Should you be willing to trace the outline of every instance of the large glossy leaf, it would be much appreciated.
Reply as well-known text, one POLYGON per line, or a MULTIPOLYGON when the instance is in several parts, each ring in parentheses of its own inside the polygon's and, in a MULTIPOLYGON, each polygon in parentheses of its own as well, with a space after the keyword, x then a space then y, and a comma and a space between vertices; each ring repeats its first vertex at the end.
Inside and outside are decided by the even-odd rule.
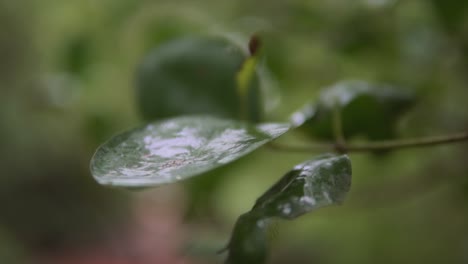
POLYGON ((157 47, 145 57, 138 70, 136 80, 138 102, 143 117, 148 120, 152 120, 188 114, 208 114, 231 119, 246 119, 257 122, 259 121, 263 107, 261 101, 259 82, 256 75, 240 94, 237 86, 236 75, 248 56, 240 48, 224 38, 204 36, 188 36, 169 41, 157 47))
POLYGON ((298 165, 285 175, 264 194, 257 200, 251 211, 244 214, 237 221, 229 243, 227 249, 229 251, 227 263, 262 263, 266 260, 268 244, 267 232, 272 219, 276 218, 287 219, 293 219, 319 208, 330 205, 339 204, 343 201, 351 186, 351 163, 347 155, 324 155, 298 165))
POLYGON ((341 113, 341 119, 344 136, 348 138, 357 135, 361 135, 373 140, 393 138, 395 135, 395 127, 397 119, 414 103, 414 96, 409 92, 386 85, 377 85, 371 84, 361 81, 344 81, 336 84, 323 90, 317 102, 308 104, 299 111, 293 114, 291 119, 294 126, 301 126, 302 130, 315 137, 321 139, 334 139, 333 126, 334 111, 338 109, 341 113))
POLYGON ((91 171, 96 180, 101 184, 108 185, 130 187, 149 187, 183 180, 208 171, 233 161, 245 155, 282 134, 288 130, 289 126, 285 124, 270 123, 253 125, 237 121, 229 120, 206 116, 189 116, 170 119, 152 123, 123 133, 114 137, 100 147, 96 152, 91 162, 91 171))

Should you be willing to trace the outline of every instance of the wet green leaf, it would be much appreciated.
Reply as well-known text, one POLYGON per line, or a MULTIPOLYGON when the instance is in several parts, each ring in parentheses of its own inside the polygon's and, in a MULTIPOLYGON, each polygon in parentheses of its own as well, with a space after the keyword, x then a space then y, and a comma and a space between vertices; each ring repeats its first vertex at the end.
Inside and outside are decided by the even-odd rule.
POLYGON ((229 251, 227 263, 262 263, 266 260, 268 244, 267 232, 273 218, 292 219, 322 207, 342 203, 351 186, 351 163, 347 155, 338 156, 327 154, 305 162, 296 166, 284 176, 257 200, 251 211, 244 214, 237 221, 229 243, 227 249, 229 251))
POLYGON ((259 121, 262 111, 261 99, 258 78, 254 78, 240 94, 237 85, 236 75, 247 57, 242 49, 223 38, 219 38, 203 36, 192 36, 172 40, 160 45, 145 58, 137 73, 137 96, 140 109, 144 119, 152 120, 188 114, 208 114, 231 119, 246 119, 253 121, 259 121), (241 113, 247 113, 246 118, 241 113))
POLYGON ((253 125, 237 121, 229 120, 206 116, 186 116, 156 122, 128 131, 116 136, 98 148, 91 162, 91 173, 100 184, 127 187, 147 187, 180 181, 203 173, 231 162, 247 154, 284 133, 290 128, 287 124, 269 123, 253 125))
POLYGON ((344 81, 323 90, 317 102, 308 104, 299 111, 293 114, 291 118, 292 123, 296 126, 301 126, 302 130, 315 137, 321 139, 334 139, 333 126, 333 112, 335 107, 339 108, 341 112, 342 125, 344 136, 348 138, 358 135, 361 135, 373 140, 393 138, 395 135, 395 128, 398 118, 411 107, 415 100, 412 93, 386 85, 375 85, 360 81, 344 81))

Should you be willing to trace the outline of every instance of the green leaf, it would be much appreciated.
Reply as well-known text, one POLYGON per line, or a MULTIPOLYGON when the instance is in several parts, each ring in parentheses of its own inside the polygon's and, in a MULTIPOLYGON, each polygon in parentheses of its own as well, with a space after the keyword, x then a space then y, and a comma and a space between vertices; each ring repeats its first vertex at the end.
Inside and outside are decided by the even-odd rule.
POLYGON ((141 113, 146 120, 152 120, 189 114, 208 114, 231 119, 245 119, 256 122, 260 120, 263 109, 259 81, 256 75, 252 82, 247 83, 242 97, 238 90, 236 76, 247 56, 240 48, 224 38, 203 36, 190 36, 169 41, 157 47, 148 55, 144 59, 138 70, 136 79, 137 97, 141 113), (247 116, 242 116, 243 112, 247 116))
POLYGON ((364 136, 373 140, 394 138, 396 133, 395 128, 398 118, 412 106, 415 100, 413 94, 409 92, 386 85, 377 85, 371 84, 361 81, 343 81, 323 90, 317 102, 307 104, 300 110, 292 115, 291 122, 296 126, 301 126, 302 130, 316 138, 323 139, 334 139, 333 126, 333 112, 337 107, 341 113, 342 128, 344 136, 348 138, 358 135, 364 136))
POLYGON ((227 249, 229 251, 227 263, 262 263, 266 261, 268 242, 268 229, 273 219, 278 218, 290 220, 322 207, 342 203, 351 186, 351 163, 347 155, 338 156, 329 154, 321 156, 298 165, 286 174, 257 200, 251 211, 244 214, 237 221, 229 243, 227 249))
POLYGON ((229 163, 247 154, 284 133, 289 129, 289 125, 285 124, 271 123, 252 125, 242 122, 206 116, 189 116, 174 118, 152 123, 123 133, 114 137, 99 147, 92 159, 90 167, 93 175, 98 182, 104 185, 109 185, 127 187, 149 187, 184 180, 229 163))

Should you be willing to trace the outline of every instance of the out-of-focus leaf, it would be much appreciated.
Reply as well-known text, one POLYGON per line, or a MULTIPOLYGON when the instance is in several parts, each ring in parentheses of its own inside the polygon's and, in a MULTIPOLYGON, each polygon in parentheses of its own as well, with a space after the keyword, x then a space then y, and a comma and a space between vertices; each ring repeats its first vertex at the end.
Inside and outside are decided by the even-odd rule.
POLYGON ((278 218, 291 220, 321 207, 342 203, 351 185, 351 163, 347 155, 338 156, 328 154, 305 162, 296 166, 284 176, 257 200, 251 211, 244 214, 237 221, 227 248, 229 252, 227 262, 231 264, 238 263, 265 263, 267 254, 268 242, 267 232, 272 219, 278 218))
POLYGON ((249 49, 251 56, 245 60, 236 75, 237 91, 240 97, 241 109, 241 119, 249 119, 249 115, 246 111, 250 108, 249 103, 249 93, 251 93, 252 87, 256 80, 257 67, 258 61, 258 51, 260 48, 260 43, 258 38, 255 34, 251 39, 249 43, 249 49))
POLYGON ((386 85, 375 85, 360 81, 344 81, 336 84, 328 88, 324 89, 316 103, 309 103, 300 110, 292 115, 291 121, 295 126, 299 126, 309 134, 317 138, 324 139, 334 139, 333 126, 333 112, 336 107, 341 111, 341 119, 344 136, 348 138, 357 135, 361 135, 373 140, 393 138, 395 133, 395 124, 399 117, 413 105, 414 101, 414 97, 412 93, 386 85))
POLYGON ((221 38, 198 36, 193 36, 173 40, 159 46, 145 58, 138 71, 137 78, 138 103, 144 119, 151 120, 187 114, 208 114, 231 119, 240 119, 242 112, 246 113, 249 121, 259 121, 262 110, 260 98, 260 91, 257 77, 251 81, 243 99, 237 88, 236 74, 247 57, 241 49, 225 39, 221 38))
POLYGON ((284 133, 289 129, 289 125, 285 124, 271 123, 252 125, 237 121, 221 119, 207 116, 190 116, 174 118, 152 123, 123 133, 114 137, 99 148, 96 152, 91 162, 91 173, 100 184, 127 187, 149 187, 183 180, 203 173, 231 162, 247 154, 284 133))
POLYGON ((253 56, 245 60, 241 68, 238 72, 236 76, 236 79, 238 87, 238 91, 241 96, 247 96, 250 86, 250 84, 254 79, 255 74, 257 65, 257 57, 253 56))

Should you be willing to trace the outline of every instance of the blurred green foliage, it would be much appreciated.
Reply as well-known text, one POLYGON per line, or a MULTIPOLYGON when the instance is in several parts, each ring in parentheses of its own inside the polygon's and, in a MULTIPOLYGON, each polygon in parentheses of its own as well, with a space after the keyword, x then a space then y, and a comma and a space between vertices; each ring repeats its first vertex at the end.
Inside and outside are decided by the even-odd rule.
MULTIPOLYGON (((92 181, 87 168, 88 161, 98 144, 116 132, 139 123, 134 87, 136 66, 153 47, 172 38, 195 33, 225 34, 239 43, 254 32, 260 32, 265 47, 265 63, 273 77, 267 85, 279 87, 282 96, 280 106, 266 117, 276 120, 286 120, 290 113, 307 102, 316 99, 320 88, 344 79, 360 79, 378 83, 390 83, 422 94, 421 102, 397 124, 401 136, 421 136, 467 129, 468 12, 465 1, 419 0, 407 1, 389 0, 327 1, 220 1, 208 0, 186 1, 141 1, 119 0, 92 1, 22 0, 16 1, 0 0, 0 201, 2 208, 0 215, 1 247, 9 250, 0 252, 0 263, 22 263, 41 248, 57 249, 64 245, 87 243, 125 219, 127 197, 120 192, 101 188, 92 181)), ((281 225, 270 263, 465 263, 468 258, 468 190, 467 143, 452 146, 437 147, 431 150, 408 150, 392 153, 381 159, 359 154, 349 156, 353 162, 353 186, 348 199, 342 207, 323 209, 303 218, 293 225, 281 225)), ((226 239, 237 216, 248 210, 253 201, 284 172, 311 155, 259 151, 223 173, 212 211, 226 239)))

